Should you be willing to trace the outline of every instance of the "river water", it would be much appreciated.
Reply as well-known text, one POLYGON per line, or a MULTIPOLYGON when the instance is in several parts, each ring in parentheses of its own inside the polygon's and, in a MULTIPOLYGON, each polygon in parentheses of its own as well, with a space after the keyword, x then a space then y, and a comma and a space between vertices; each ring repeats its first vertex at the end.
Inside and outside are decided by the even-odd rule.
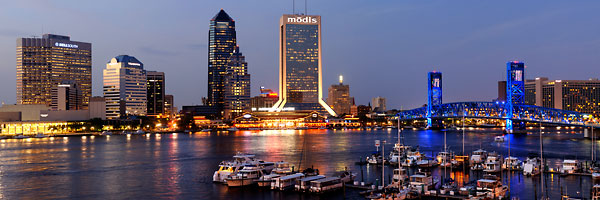
MULTIPOLYGON (((96 136, 61 137, 0 140, 0 198, 5 199, 162 199, 284 199, 362 199, 355 190, 349 189, 324 196, 301 195, 293 192, 280 192, 251 188, 229 188, 224 185, 212 183, 212 175, 220 161, 231 159, 236 152, 251 153, 266 161, 288 161, 296 167, 304 168, 312 166, 327 175, 347 168, 358 174, 357 179, 372 182, 381 178, 381 167, 355 165, 355 162, 375 151, 374 140, 388 140, 385 146, 386 156, 397 139, 397 130, 288 130, 240 131, 233 133, 196 133, 96 136)), ((552 168, 558 167, 564 158, 591 159, 591 141, 582 137, 581 130, 563 130, 545 131, 543 136, 544 156, 552 168)), ((573 196, 590 198, 591 177, 547 175, 545 181, 546 190, 551 199, 559 198, 562 192, 573 196)), ((465 151, 471 152, 481 147, 489 151, 496 151, 506 156, 508 152, 508 142, 498 143, 493 141, 495 136, 501 133, 501 129, 473 129, 465 131, 465 151)), ((444 143, 444 132, 439 131, 405 130, 402 134, 407 145, 419 146, 421 152, 430 155, 443 149, 444 143)), ((533 199, 539 197, 541 190, 539 177, 525 177, 516 172, 510 175, 511 196, 523 199, 533 199)), ((530 153, 539 153, 539 134, 533 129, 533 133, 507 136, 511 139, 511 155, 523 159, 530 153)), ((462 132, 447 132, 446 137, 448 147, 459 155, 462 151, 462 132)), ((460 171, 446 173, 459 182, 480 178, 481 174, 466 174, 460 171)), ((392 170, 386 165, 386 183, 392 170)), ((444 173, 441 168, 432 173, 439 177, 444 173)), ((503 182, 508 183, 509 176, 502 174, 503 182)))

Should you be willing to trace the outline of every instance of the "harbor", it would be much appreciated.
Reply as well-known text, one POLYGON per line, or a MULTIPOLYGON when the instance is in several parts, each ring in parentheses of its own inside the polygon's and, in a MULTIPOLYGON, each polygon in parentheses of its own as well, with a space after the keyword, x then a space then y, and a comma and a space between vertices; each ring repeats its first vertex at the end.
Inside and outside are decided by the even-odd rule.
MULTIPOLYGON (((18 196, 24 198, 33 197, 26 187, 38 187, 37 195, 57 198, 66 197, 89 197, 95 194, 110 198, 124 193, 137 198, 156 198, 160 197, 183 198, 205 197, 224 198, 299 199, 303 198, 364 199, 368 196, 363 194, 374 186, 381 186, 382 165, 356 165, 358 160, 376 151, 374 140, 387 141, 384 153, 387 157, 397 139, 397 129, 363 130, 318 130, 272 130, 258 131, 173 133, 159 134, 155 133, 102 136, 73 136, 66 139, 53 138, 8 139, 0 140, 2 168, 0 183, 3 196, 10 199, 18 196), (354 181, 359 181, 356 187, 353 181, 345 184, 345 188, 320 194, 290 190, 275 190, 255 186, 235 187, 213 182, 213 175, 222 161, 230 160, 239 152, 253 154, 258 159, 274 163, 285 160, 296 171, 308 168, 318 169, 319 176, 334 177, 337 172, 347 170, 355 175, 354 181), (80 185, 70 194, 55 193, 56 188, 70 187, 76 176, 78 180, 85 181, 87 185, 80 185), (96 185, 113 185, 99 191, 96 185), (154 193, 143 192, 152 187, 154 193)), ((544 194, 552 199, 565 195, 572 197, 590 198, 592 187, 592 177, 588 174, 559 175, 558 171, 565 160, 574 155, 578 161, 591 161, 591 140, 583 137, 582 133, 563 130, 543 133, 544 155, 549 170, 544 175, 544 194)), ((523 161, 532 153, 539 153, 539 135, 535 130, 527 134, 506 135, 506 142, 497 142, 493 139, 501 133, 502 129, 474 129, 465 131, 465 151, 469 153, 482 149, 504 156, 508 155, 508 140, 511 142, 511 156, 523 161)), ((522 199, 539 199, 542 194, 540 175, 527 176, 521 171, 504 171, 497 174, 503 185, 510 186, 510 197, 522 199)), ((444 132, 427 130, 403 130, 404 144, 419 148, 419 152, 429 157, 436 157, 444 148, 444 132)), ((483 178, 487 174, 481 171, 446 169, 446 176, 454 180, 459 188, 483 178)), ((446 148, 458 155, 462 152, 462 132, 446 132, 446 148)), ((384 183, 389 184, 393 178, 393 170, 398 168, 392 165, 383 165, 384 183)), ((444 167, 430 167, 431 179, 440 181, 444 175, 444 167)), ((407 167, 407 176, 416 175, 419 167, 407 167)), ((437 196, 443 195, 436 191, 437 196)))

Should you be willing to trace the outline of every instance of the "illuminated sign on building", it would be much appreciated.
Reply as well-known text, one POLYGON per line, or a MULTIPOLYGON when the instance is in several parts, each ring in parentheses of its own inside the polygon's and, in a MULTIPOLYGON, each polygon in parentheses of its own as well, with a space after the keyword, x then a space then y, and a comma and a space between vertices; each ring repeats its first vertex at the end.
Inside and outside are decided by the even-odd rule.
POLYGON ((78 45, 76 44, 70 44, 57 42, 56 41, 55 46, 59 47, 72 48, 78 48, 78 45))
POLYGON ((296 17, 291 17, 287 18, 287 22, 290 23, 313 23, 311 24, 317 23, 317 18, 314 18, 309 16, 303 17, 300 16, 296 17))

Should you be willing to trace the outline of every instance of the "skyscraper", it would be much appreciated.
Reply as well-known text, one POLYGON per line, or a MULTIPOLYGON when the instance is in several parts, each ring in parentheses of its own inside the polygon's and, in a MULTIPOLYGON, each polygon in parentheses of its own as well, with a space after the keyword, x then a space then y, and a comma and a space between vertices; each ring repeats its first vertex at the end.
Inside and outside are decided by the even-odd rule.
POLYGON ((66 81, 72 82, 77 88, 80 101, 77 108, 82 109, 87 109, 91 92, 92 68, 92 48, 90 43, 74 41, 71 41, 69 36, 65 36, 50 34, 45 34, 40 38, 17 38, 17 60, 16 64, 17 70, 16 84, 17 88, 17 104, 44 104, 48 106, 52 103, 52 88, 58 87, 58 85, 66 81))
POLYGON ((165 76, 164 72, 150 71, 146 71, 147 83, 147 116, 156 116, 165 113, 165 108, 164 110, 165 102, 165 76))
POLYGON ((225 86, 224 77, 226 73, 227 64, 236 46, 236 39, 235 22, 225 11, 221 9, 218 14, 213 17, 210 21, 209 35, 208 64, 208 86, 207 105, 211 106, 215 106, 220 110, 222 110, 224 106, 224 88, 225 86))
POLYGON ((374 112, 385 112, 387 110, 386 105, 386 99, 383 97, 377 96, 379 97, 372 98, 372 108, 374 112))
POLYGON ((283 15, 280 19, 280 58, 279 83, 280 95, 279 100, 271 111, 281 110, 285 107, 291 107, 295 110, 312 111, 318 111, 323 114, 327 113, 335 117, 336 113, 322 100, 322 89, 321 34, 321 17, 316 15, 283 15))
POLYGON ((146 72, 143 68, 143 64, 133 56, 123 55, 119 55, 119 56, 112 58, 103 72, 103 85, 104 95, 106 102, 106 117, 109 119, 116 119, 132 115, 146 115, 147 91, 146 82, 147 84, 146 72))
POLYGON ((225 118, 232 119, 243 114, 245 112, 250 111, 250 74, 247 73, 247 63, 245 60, 245 58, 239 50, 237 46, 233 53, 229 59, 225 77, 224 104, 224 108, 225 118))
POLYGON ((339 83, 340 84, 334 84, 329 87, 328 94, 327 102, 335 112, 337 114, 351 114, 351 107, 353 104, 353 99, 354 98, 350 97, 349 90, 349 85, 347 85, 343 84, 343 76, 340 76, 339 83))

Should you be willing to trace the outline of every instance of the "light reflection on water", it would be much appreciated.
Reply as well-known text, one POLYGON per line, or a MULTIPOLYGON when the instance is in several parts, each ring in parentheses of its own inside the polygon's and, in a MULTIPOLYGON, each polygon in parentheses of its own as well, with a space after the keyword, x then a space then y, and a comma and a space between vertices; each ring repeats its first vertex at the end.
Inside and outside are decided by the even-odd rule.
MULTIPOLYGON (((267 130, 211 133, 203 132, 172 134, 163 135, 159 134, 98 136, 79 137, 14 139, 0 140, 0 198, 106 198, 110 199, 137 198, 227 198, 296 199, 310 196, 268 191, 261 191, 232 188, 212 183, 212 174, 220 161, 230 159, 237 152, 254 153, 259 158, 269 161, 288 161, 297 168, 315 167, 323 174, 327 175, 348 168, 369 183, 381 178, 381 167, 354 165, 356 161, 375 151, 374 140, 387 140, 385 147, 387 154, 397 139, 395 130, 360 131, 356 130, 267 130)), ((566 130, 561 130, 560 134, 544 134, 545 155, 551 168, 559 166, 564 158, 572 156, 581 159, 589 159, 591 141, 582 138, 582 134, 565 134, 566 130)), ((589 196, 590 177, 548 175, 546 183, 552 197, 558 197, 561 187, 571 195, 589 196)), ((465 136, 465 150, 470 153, 480 147, 506 155, 508 144, 493 142, 494 135, 501 134, 500 130, 470 130, 465 136)), ((403 133, 406 144, 420 147, 421 152, 430 156, 443 148, 443 133, 438 131, 409 131, 403 133)), ((522 159, 530 153, 539 153, 539 137, 536 132, 526 135, 508 135, 511 142, 511 155, 522 159)), ((512 194, 525 199, 535 198, 531 191, 539 188, 539 178, 522 177, 519 172, 512 172, 511 179, 512 194)), ((462 134, 449 131, 447 138, 449 148, 458 154, 462 152, 462 134)), ((462 185, 464 181, 482 177, 482 173, 466 173, 448 170, 446 174, 462 185)), ((348 191, 346 198, 359 198, 356 192, 348 191)), ((433 172, 438 178, 445 173, 441 168, 433 172)), ((342 198, 339 192, 326 198, 342 198)), ((508 183, 508 176, 505 172, 502 176, 504 182, 508 183)), ((392 169, 386 166, 386 177, 392 169)))

